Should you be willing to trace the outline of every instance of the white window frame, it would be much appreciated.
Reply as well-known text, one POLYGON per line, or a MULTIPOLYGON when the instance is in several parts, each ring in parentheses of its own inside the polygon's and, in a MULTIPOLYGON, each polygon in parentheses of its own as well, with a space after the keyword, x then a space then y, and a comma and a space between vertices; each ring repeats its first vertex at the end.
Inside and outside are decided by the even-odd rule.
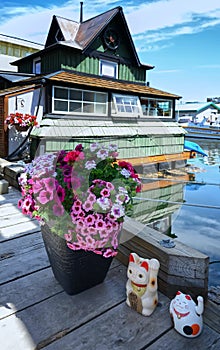
POLYGON ((72 88, 57 86, 53 86, 52 91, 52 113, 60 114, 77 115, 85 115, 102 116, 107 116, 108 112, 108 93, 96 91, 80 89, 72 88), (57 88, 67 90, 68 96, 68 98, 55 98, 55 89, 57 88), (59 110, 55 109, 55 101, 60 101, 67 102, 67 110, 59 110), (79 100, 75 99, 70 99, 70 91, 74 91, 81 92, 82 94, 82 99, 79 100), (70 110, 70 106, 71 102, 79 103, 81 106, 81 110, 76 112, 70 110), (94 95, 94 100, 96 101, 88 101, 83 99, 83 97, 85 93, 95 94, 94 95), (89 105, 94 106, 94 112, 82 111, 89 105), (97 110, 96 106, 105 106, 105 113, 101 113, 97 110), (97 101, 97 96, 100 95, 104 95, 105 97, 105 102, 101 102, 97 101))
POLYGON ((41 72, 41 59, 42 58, 38 57, 34 59, 33 62, 33 73, 36 74, 40 74, 41 72))
POLYGON ((99 63, 99 71, 100 76, 104 76, 113 78, 118 79, 118 64, 116 62, 104 60, 101 59, 99 63))
POLYGON ((127 117, 133 117, 138 118, 142 117, 142 110, 139 98, 138 96, 132 95, 112 94, 112 115, 127 117), (137 103, 134 103, 134 99, 135 101, 137 103))

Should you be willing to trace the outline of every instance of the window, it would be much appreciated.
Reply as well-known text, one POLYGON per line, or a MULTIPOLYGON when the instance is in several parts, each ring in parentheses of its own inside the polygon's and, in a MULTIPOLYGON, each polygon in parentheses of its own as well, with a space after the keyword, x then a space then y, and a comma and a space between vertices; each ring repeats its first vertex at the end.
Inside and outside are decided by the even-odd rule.
POLYGON ((143 113, 144 116, 157 117, 166 117, 171 118, 172 116, 172 100, 168 100, 157 98, 151 98, 141 97, 140 100, 141 105, 143 113))
POLYGON ((33 73, 38 74, 42 73, 41 72, 41 60, 39 57, 33 60, 33 73))
POLYGON ((87 90, 83 90, 68 88, 59 87, 53 86, 53 104, 52 111, 58 113, 80 114, 89 115, 87 114, 100 115, 107 115, 107 93, 97 92, 87 90))
POLYGON ((142 116, 142 112, 140 103, 139 98, 138 96, 121 95, 117 94, 113 94, 112 105, 112 115, 117 114, 115 115, 124 116, 131 116, 138 117, 142 116))
POLYGON ((118 77, 118 64, 114 62, 110 61, 102 60, 100 60, 100 75, 103 76, 115 78, 117 79, 118 77))

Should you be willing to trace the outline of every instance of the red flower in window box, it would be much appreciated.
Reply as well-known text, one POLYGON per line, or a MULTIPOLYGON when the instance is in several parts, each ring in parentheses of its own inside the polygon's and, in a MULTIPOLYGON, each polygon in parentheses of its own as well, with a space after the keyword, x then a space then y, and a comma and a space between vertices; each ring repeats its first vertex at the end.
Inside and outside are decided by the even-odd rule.
POLYGON ((28 114, 24 114, 16 112, 17 113, 12 113, 6 118, 5 123, 10 129, 13 126, 15 126, 18 131, 24 131, 28 129, 29 127, 38 126, 38 122, 36 121, 37 117, 33 115, 28 114))

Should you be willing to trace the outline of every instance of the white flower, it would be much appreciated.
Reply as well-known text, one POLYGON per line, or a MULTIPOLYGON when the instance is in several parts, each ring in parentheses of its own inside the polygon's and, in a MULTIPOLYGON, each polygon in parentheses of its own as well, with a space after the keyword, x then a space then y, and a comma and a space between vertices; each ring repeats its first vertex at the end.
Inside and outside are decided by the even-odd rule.
POLYGON ((113 152, 117 151, 118 147, 116 144, 110 144, 108 147, 109 151, 112 151, 113 152))
POLYGON ((102 198, 98 198, 97 201, 98 205, 100 206, 102 210, 107 210, 110 206, 110 200, 106 197, 100 197, 102 198))
POLYGON ((124 209, 121 205, 117 204, 114 204, 111 209, 111 215, 115 217, 116 219, 121 217, 125 215, 125 213, 124 209))
POLYGON ((92 169, 96 168, 96 164, 94 160, 89 160, 91 161, 87 161, 85 165, 85 168, 89 170, 92 169))
POLYGON ((27 174, 25 173, 21 173, 21 174, 19 178, 19 183, 21 186, 25 186, 27 183, 27 174))
POLYGON ((107 158, 108 156, 108 151, 105 149, 104 148, 100 149, 97 153, 97 157, 103 160, 107 158))
POLYGON ((118 189, 118 191, 124 194, 128 194, 128 191, 123 187, 119 186, 118 189))
POLYGON ((90 143, 90 148, 91 152, 95 152, 96 150, 100 148, 100 147, 99 143, 92 143, 91 145, 90 143))
POLYGON ((121 170, 121 174, 126 178, 129 178, 131 176, 131 172, 124 168, 121 170))
POLYGON ((127 203, 131 200, 130 199, 128 195, 121 192, 120 193, 116 195, 116 202, 119 204, 127 203))

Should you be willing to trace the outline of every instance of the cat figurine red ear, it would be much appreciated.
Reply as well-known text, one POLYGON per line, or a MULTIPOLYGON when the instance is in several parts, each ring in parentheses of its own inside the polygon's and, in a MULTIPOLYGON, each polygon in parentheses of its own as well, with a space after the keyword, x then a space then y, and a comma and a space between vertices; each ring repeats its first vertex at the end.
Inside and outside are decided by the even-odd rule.
POLYGON ((199 295, 197 299, 198 305, 194 302, 190 295, 185 294, 180 291, 178 291, 174 299, 171 300, 170 307, 170 314, 173 321, 175 330, 181 334, 186 337, 192 338, 196 337, 201 333, 203 325, 202 314, 204 310, 204 305, 203 298, 199 295))
POLYGON ((135 253, 131 253, 129 257, 129 263, 127 271, 127 275, 128 279, 126 286, 127 297, 126 302, 128 306, 145 316, 149 316, 152 314, 158 303, 158 295, 157 291, 158 287, 157 284, 157 277, 160 264, 157 259, 145 259, 140 257, 135 253))

